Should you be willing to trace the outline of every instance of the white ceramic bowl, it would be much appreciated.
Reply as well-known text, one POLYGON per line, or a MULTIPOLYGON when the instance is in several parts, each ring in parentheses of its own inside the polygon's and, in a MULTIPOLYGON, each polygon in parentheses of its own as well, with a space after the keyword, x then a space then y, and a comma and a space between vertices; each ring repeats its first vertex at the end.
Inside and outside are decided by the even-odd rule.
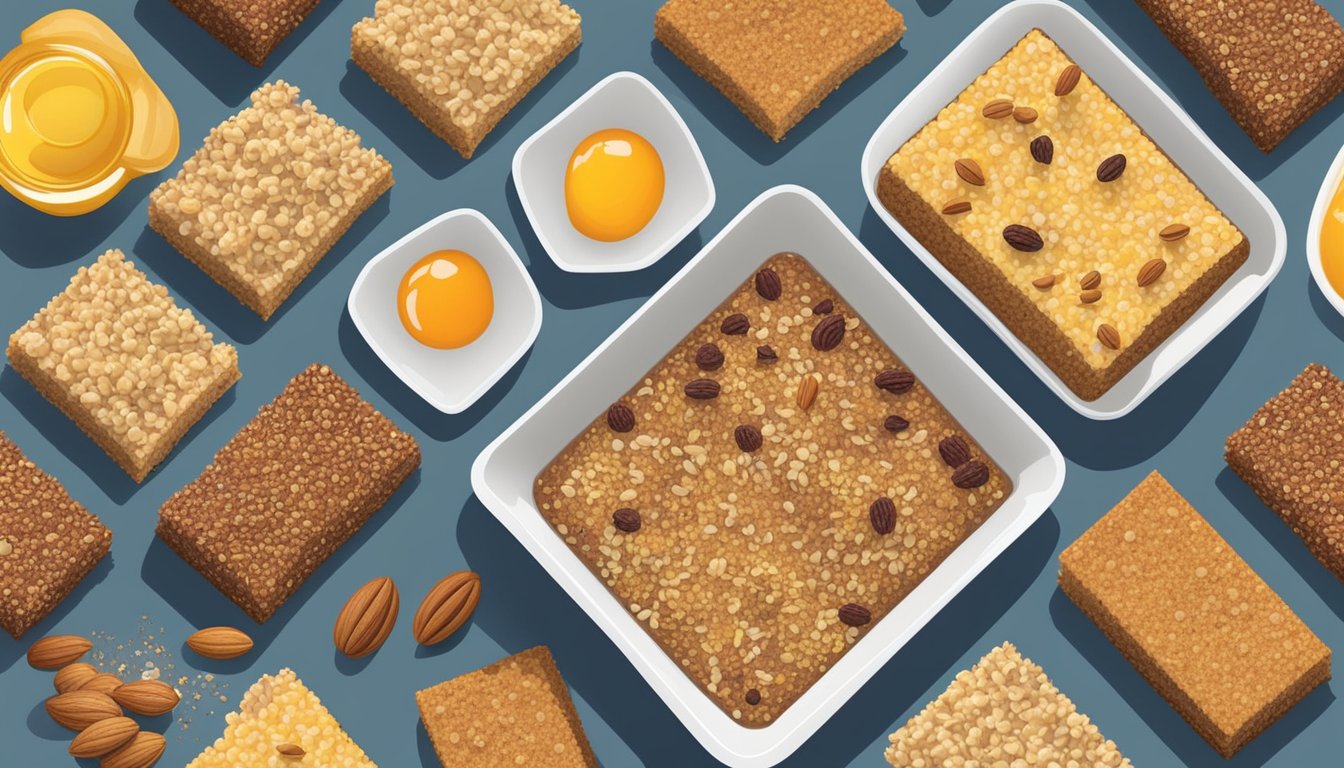
POLYGON ((355 281, 348 299, 348 310, 355 325, 374 352, 406 385, 437 409, 448 414, 463 412, 496 383, 534 343, 542 322, 542 308, 539 294, 523 263, 501 233, 482 213, 472 209, 457 209, 438 216, 401 238, 367 263, 355 281), (458 249, 473 255, 489 274, 494 294, 494 317, 483 335, 465 347, 449 350, 434 349, 415 341, 400 323, 397 304, 397 290, 404 273, 416 262, 435 250, 458 249))
POLYGON ((1052 441, 928 315, 812 192, 795 186, 780 186, 757 197, 656 294, 547 395, 479 455, 471 476, 476 495, 613 641, 679 719, 715 758, 736 768, 775 766, 800 746, 964 586, 1034 522, 1055 498, 1064 480, 1064 461, 1052 441), (999 509, 769 727, 746 728, 722 712, 640 626, 627 610, 572 552, 535 507, 534 478, 593 419, 617 399, 772 254, 784 250, 800 252, 918 376, 1010 476, 1015 488, 999 509))
POLYGON ((586 273, 634 271, 655 263, 700 224, 715 205, 715 189, 707 165, 690 130, 665 96, 643 77, 633 72, 618 72, 603 79, 523 143, 513 158, 512 176, 523 210, 550 258, 564 271, 586 273), (636 236, 610 243, 593 240, 578 232, 569 221, 564 195, 565 171, 574 148, 593 132, 610 128, 622 128, 641 134, 659 152, 665 171, 665 192, 661 206, 650 222, 636 236))
POLYGON ((1071 408, 1092 419, 1113 419, 1128 414, 1218 334, 1263 292, 1282 266, 1287 246, 1283 222, 1269 200, 1217 147, 1171 98, 1139 69, 1089 21, 1058 0, 1018 0, 999 9, 969 35, 890 113, 869 142, 862 157, 861 180, 873 209, 917 257, 955 293, 1071 408), (1195 314, 1101 397, 1090 402, 1079 397, 886 210, 876 195, 876 179, 888 158, 1034 27, 1043 30, 1161 146, 1224 214, 1241 229, 1250 242, 1250 255, 1245 262, 1195 314))
POLYGON ((1324 218, 1328 213, 1330 203, 1344 176, 1344 148, 1342 148, 1333 161, 1323 180, 1312 212, 1307 235, 1306 250, 1309 268, 1318 288, 1338 313, 1344 316, 1344 299, 1330 284, 1325 274, 1320 243, 1321 231, 1324 218))

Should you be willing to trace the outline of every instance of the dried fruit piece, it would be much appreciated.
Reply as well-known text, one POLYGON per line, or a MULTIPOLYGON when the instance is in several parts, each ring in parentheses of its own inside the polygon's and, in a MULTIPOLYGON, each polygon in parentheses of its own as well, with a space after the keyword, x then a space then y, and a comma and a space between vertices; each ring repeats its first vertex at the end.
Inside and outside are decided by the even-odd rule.
POLYGON ((755 289, 761 297, 769 301, 778 300, 782 294, 782 283, 777 272, 771 268, 767 267, 757 271, 755 278, 755 289))
POLYGON ((983 172, 980 167, 975 161, 968 158, 963 158, 955 161, 954 168, 958 176, 966 183, 976 186, 984 186, 985 182, 985 178, 983 172))
POLYGON ((121 716, 124 712, 108 694, 91 691, 77 690, 48 698, 45 703, 45 708, 50 717, 59 724, 74 731, 80 731, 101 720, 121 716))
POLYGON ((886 369, 877 374, 874 379, 875 386, 881 389, 894 394, 901 394, 910 390, 916 381, 914 375, 908 371, 896 369, 886 369))
POLYGON ((1063 69, 1059 74, 1055 83, 1054 92, 1057 97, 1062 97, 1066 96, 1072 92, 1080 82, 1082 71, 1076 64, 1070 64, 1063 69))
POLYGON ((968 212, 972 209, 972 205, 968 200, 962 199, 956 199, 946 203, 940 211, 945 215, 956 215, 968 212))
POLYGON ((950 467, 956 468, 971 460, 972 456, 969 446, 960 435, 952 435, 941 440, 938 447, 939 453, 944 462, 950 467))
POLYGON ((757 347, 757 360, 760 362, 774 362, 778 359, 777 354, 773 349, 773 348, 767 345, 763 345, 757 347))
POLYGON ((1174 223, 1165 227, 1159 232, 1159 236, 1163 241, 1172 242, 1180 240, 1187 236, 1191 230, 1188 225, 1178 223, 1174 223))
POLYGON ((1033 158, 1039 163, 1048 165, 1052 163, 1054 151, 1053 140, 1047 135, 1042 135, 1034 138, 1030 145, 1030 152, 1033 158))
POLYGON ((474 572, 464 570, 450 574, 442 579, 428 592, 417 610, 413 620, 413 636, 418 643, 428 646, 440 643, 461 628, 471 616, 479 602, 481 591, 481 578, 474 572))
POLYGON ((79 690, 94 691, 111 695, 111 693, 122 685, 124 681, 118 676, 108 673, 103 673, 97 675, 85 683, 79 690))
POLYGON ((338 651, 351 658, 361 658, 375 652, 386 640, 395 624, 399 607, 399 592, 390 577, 380 577, 369 582, 354 593, 348 600, 338 616, 333 629, 333 641, 338 651))
POLYGON ((998 99, 988 102, 982 109, 982 115, 987 118, 994 119, 1002 119, 1014 114, 1014 106, 1011 101, 1003 99, 998 99))
POLYGON ((883 496, 875 500, 869 507, 869 517, 871 526, 880 535, 890 534, 894 529, 897 510, 894 503, 890 498, 883 496))
POLYGON ((685 394, 692 399, 701 400, 715 399, 719 394, 720 390, 720 385, 712 379, 700 378, 687 383, 684 388, 685 394))
POLYGON ((33 643, 27 651, 27 661, 34 668, 48 670, 58 669, 79 659, 92 648, 92 643, 86 638, 73 635, 55 635, 42 638, 33 643))
POLYGON ((839 612, 839 619, 845 624, 852 627, 858 627, 868 624, 871 620, 871 613, 867 608, 861 605, 853 603, 849 603, 840 607, 839 612))
POLYGON ((151 768, 158 762, 166 748, 166 741, 162 735, 141 730, 125 745, 102 758, 98 768, 151 768))
POLYGON ((53 684, 58 693, 63 693, 79 689, 99 674, 96 668, 90 664, 82 662, 76 662, 63 667, 54 675, 53 684))
POLYGON ((845 337, 845 318, 841 315, 828 315, 823 318, 814 328, 811 334, 811 342, 814 348, 820 351, 830 351, 839 346, 845 337))
POLYGON ((796 401, 798 406, 805 411, 811 408, 819 392, 819 381, 814 375, 806 375, 801 380, 798 387, 796 401))
POLYGON ((745 699, 748 704, 754 706, 759 704, 761 700, 761 695, 759 689, 752 688, 747 691, 745 695, 745 699))
POLYGON ((1056 281, 1056 276, 1052 274, 1043 276, 1032 281, 1033 286, 1041 290, 1048 290, 1053 287, 1056 281))
POLYGON ((1003 239, 1016 250, 1023 252, 1037 252, 1043 248, 1043 239, 1037 231, 1030 227, 1018 224, 1010 224, 1003 229, 1003 239))
POLYGON ((116 750, 129 742, 140 730, 136 721, 128 717, 112 717, 94 723, 79 733, 73 740, 69 748, 69 754, 76 758, 97 758, 116 750))
POLYGON ((884 427, 887 431, 894 432, 901 432, 909 427, 909 423, 906 419, 896 415, 889 415, 884 422, 884 427))
POLYGON ((173 687, 159 680, 139 680, 121 685, 110 694, 114 701, 130 712, 149 717, 156 717, 172 711, 180 701, 180 695, 173 687))
POLYGON ((613 514, 613 524, 617 529, 626 533, 633 533, 638 531, 641 526, 641 517, 637 510, 629 508, 622 508, 617 510, 613 514))
POLYGON ((233 659, 249 653, 253 646, 253 641, 246 633, 233 627, 219 626, 200 630, 187 638, 187 644, 190 649, 202 657, 219 660, 233 659))
POLYGON ((1096 176, 1099 182, 1112 182, 1120 178, 1124 171, 1127 163, 1125 155, 1121 154, 1116 154, 1106 158, 1100 163, 1097 169, 1096 176))
POLYGON ((1112 350, 1118 350, 1121 346, 1121 338, 1117 329, 1108 324, 1103 324, 1098 327, 1097 334, 1099 341, 1106 347, 1112 350))
POLYGON ((736 427, 734 431, 734 439, 740 449, 745 452, 754 452, 760 449, 763 444, 763 437, 759 429, 753 425, 743 424, 736 427))
POLYGON ((1165 271, 1166 267, 1166 263, 1163 259, 1155 258, 1145 263, 1138 272, 1137 277, 1137 284, 1141 287, 1146 287, 1157 281, 1165 271))
POLYGON ((1081 277, 1079 283, 1081 288, 1085 290, 1091 290, 1099 287, 1102 279, 1100 272, 1096 270, 1091 270, 1081 277))
POLYGON ((953 483, 958 487, 965 489, 972 489, 984 485, 989 479, 989 468, 982 462, 974 459, 962 465, 955 470, 952 476, 953 483))
POLYGON ((306 750, 299 746, 291 743, 285 743, 277 746, 276 751, 281 755, 288 758, 300 758, 306 756, 306 750))
POLYGON ((829 315, 834 309, 834 302, 830 299, 823 299, 813 306, 812 310, 814 315, 829 315))
POLYGON ((750 328, 750 323, 746 315, 741 313, 735 313, 725 318, 721 325, 721 332, 727 335, 743 335, 747 334, 750 328))
POLYGON ((1013 110, 1012 115, 1015 121, 1021 124, 1029 124, 1034 122, 1038 117, 1038 112, 1034 108, 1025 107, 1018 107, 1013 110))
POLYGON ((695 355, 695 361, 700 370, 711 371, 719 369, 723 364, 725 359, 723 353, 717 345, 712 343, 707 343, 698 348, 695 355))
POLYGON ((636 427, 636 418, 632 409, 623 403, 618 402, 611 405, 607 412, 607 422, 610 429, 618 433, 628 433, 636 427))

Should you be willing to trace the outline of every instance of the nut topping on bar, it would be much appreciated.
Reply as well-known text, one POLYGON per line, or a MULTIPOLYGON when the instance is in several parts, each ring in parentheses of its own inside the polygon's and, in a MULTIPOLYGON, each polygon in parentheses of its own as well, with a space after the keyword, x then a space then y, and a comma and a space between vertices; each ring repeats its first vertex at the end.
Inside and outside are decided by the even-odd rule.
POLYGON ((1011 101, 1003 99, 997 99, 987 103, 982 109, 982 113, 984 117, 992 119, 1002 119, 1014 114, 1014 106, 1011 101))
POLYGON ((1059 74, 1055 85, 1054 92, 1057 97, 1063 97, 1068 95, 1074 90, 1081 80, 1082 70, 1075 64, 1068 64, 1059 74))
POLYGON ((958 488, 971 489, 984 485, 989 479, 988 467, 982 462, 977 460, 972 460, 962 465, 955 470, 952 477, 953 482, 958 488))
POLYGON ((759 704, 761 700, 761 694, 759 689, 753 688, 747 691, 744 698, 749 705, 755 706, 759 704))
POLYGON ((1184 224, 1178 223, 1174 223, 1165 227, 1159 232, 1159 236, 1163 241, 1172 242, 1180 240, 1187 236, 1190 231, 1190 227, 1184 224))
POLYGON ((1124 154, 1116 154, 1106 158, 1100 163, 1097 169, 1096 176, 1099 181, 1106 183, 1112 182, 1120 178, 1126 167, 1126 158, 1124 154))
POLYGON ((1137 275, 1137 282, 1140 287, 1145 287, 1150 285, 1157 281, 1165 271, 1166 267, 1166 263, 1163 259, 1155 258, 1145 263, 1140 269, 1137 275))
POLYGON ((767 267, 758 271, 755 277, 755 287, 758 295, 769 301, 777 301, 782 294, 782 285, 777 272, 767 267))
POLYGON ((799 384, 796 401, 798 406, 805 411, 810 409, 814 403, 819 392, 819 383, 816 377, 812 375, 807 375, 802 378, 799 384))
POLYGON ((613 525, 618 529, 626 533, 633 533, 638 531, 641 527, 641 517, 638 511, 631 508, 622 508, 617 510, 613 514, 613 525))
POLYGON ((814 315, 829 315, 833 311, 834 305, 832 299, 823 299, 813 306, 812 310, 814 315))
POLYGON ((947 202, 942 209, 942 213, 946 215, 956 215, 968 212, 972 209, 972 205, 968 200, 962 199, 958 199, 947 202))
POLYGON ((686 395, 692 399, 701 400, 707 400, 716 398, 720 392, 720 385, 712 379, 700 378, 691 381, 686 385, 684 390, 686 395))
POLYGON ((835 349, 843 341, 845 334, 845 318, 841 315, 827 315, 814 327, 811 337, 811 341, 814 348, 820 351, 829 351, 835 349))
POLYGON ((757 361, 762 362, 769 363, 777 361, 778 357, 773 348, 767 345, 757 346, 757 361))
POLYGON ((968 158, 962 158, 955 161, 954 168, 958 176, 967 183, 976 186, 984 186, 985 182, 985 178, 982 170, 976 161, 968 158))
POLYGON ((869 507, 869 519, 874 531, 881 535, 891 534, 894 529, 897 511, 894 502, 888 497, 883 496, 875 500, 869 507))
POLYGON ((839 619, 845 624, 852 627, 861 627, 871 622, 871 614, 868 608, 861 605, 852 603, 841 606, 838 612, 839 619))
POLYGON ((1016 224, 1010 224, 1003 229, 1003 239, 1016 250, 1024 252, 1036 252, 1041 250, 1044 244, 1040 234, 1035 230, 1024 225, 1016 224))
POLYGON ((971 451, 964 439, 957 435, 952 435, 941 440, 938 447, 940 456, 949 467, 956 468, 971 460, 971 451))
POLYGON ((736 313, 726 317, 721 325, 721 331, 726 335, 734 336, 739 335, 744 335, 748 333, 750 326, 748 318, 744 314, 736 313))
POLYGON ((1052 274, 1037 278, 1032 281, 1033 286, 1041 290, 1048 290, 1053 287, 1056 281, 1056 275, 1052 274))
POLYGON ((1038 162, 1042 164, 1048 165, 1052 163, 1054 152, 1053 140, 1047 135, 1041 135, 1032 140, 1030 144, 1030 152, 1033 158, 1038 162))
POLYGON ((723 364, 725 359, 723 354, 719 347, 713 343, 706 343, 697 349, 695 356, 695 360, 697 365, 701 370, 710 371, 718 370, 723 364))
POLYGON ((1035 122, 1038 117, 1038 111, 1030 107, 1018 107, 1013 110, 1012 115, 1015 121, 1021 124, 1029 124, 1035 122))
POLYGON ((607 423, 612 430, 619 433, 627 433, 633 430, 636 425, 636 419, 633 410, 623 403, 618 402, 609 407, 607 414, 607 423))
POLYGON ((886 369, 875 376, 874 383, 878 388, 894 394, 900 394, 909 391, 913 386, 916 378, 908 371, 893 369, 886 369))
POLYGON ((1081 304, 1091 304, 1100 300, 1102 296, 1102 291, 1095 289, 1081 291, 1079 298, 1081 304))
POLYGON ((1118 350, 1121 346, 1121 338, 1117 329, 1110 325, 1102 323, 1098 328, 1097 332, 1098 340, 1106 347, 1112 350, 1118 350))
POLYGON ((884 427, 887 431, 895 433, 903 431, 909 427, 909 421, 897 415, 890 415, 884 421, 884 427))
POLYGON ((1091 270, 1080 278, 1080 287, 1085 290, 1090 290, 1099 288, 1102 279, 1099 271, 1095 270, 1091 270))
POLYGON ((750 453, 759 450, 763 444, 763 437, 759 429, 752 425, 744 424, 735 428, 734 433, 735 441, 742 451, 750 453))

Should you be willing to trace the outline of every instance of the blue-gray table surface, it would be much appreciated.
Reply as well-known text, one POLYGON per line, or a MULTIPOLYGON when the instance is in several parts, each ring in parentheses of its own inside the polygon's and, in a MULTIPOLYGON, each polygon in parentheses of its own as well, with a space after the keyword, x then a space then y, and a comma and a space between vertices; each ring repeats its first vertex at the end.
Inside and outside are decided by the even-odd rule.
MULTIPOLYGON (((215 666, 230 701, 194 715, 188 731, 171 725, 164 765, 183 765, 218 735, 242 691, 260 675, 292 665, 375 761, 384 766, 438 765, 416 714, 413 692, 540 643, 552 647, 597 754, 606 767, 715 765, 604 635, 472 496, 468 469, 479 451, 558 381, 759 192, 778 183, 798 183, 817 192, 885 265, 1057 442, 1068 461, 1067 483, 1051 510, 947 607, 785 764, 792 766, 878 766, 888 735, 991 647, 1011 639, 1138 765, 1315 766, 1344 748, 1334 683, 1321 687, 1229 762, 1218 757, 1056 588, 1057 554, 1151 470, 1159 469, 1330 647, 1344 648, 1344 588, 1223 464, 1223 439, 1310 361, 1344 368, 1344 323, 1313 285, 1303 255, 1309 213, 1321 178, 1343 139, 1338 98, 1267 156, 1257 150, 1143 12, 1129 0, 1070 0, 1180 103, 1277 206, 1288 229, 1288 261, 1269 291, 1133 414, 1116 422, 1092 422, 1071 412, 907 250, 868 207, 857 173, 861 149, 887 112, 999 3, 985 0, 893 0, 910 29, 900 44, 854 76, 778 145, 771 142, 718 93, 652 40, 653 0, 571 0, 583 16, 584 42, 488 137, 472 161, 464 162, 349 61, 349 28, 372 10, 373 0, 325 0, 260 70, 240 61, 164 0, 22 0, 4 5, 0 50, 14 45, 24 25, 67 4, 96 12, 127 41, 178 109, 183 150, 168 170, 134 182, 102 210, 74 219, 47 218, 4 196, 0 206, 0 329, 9 334, 103 249, 121 248, 239 351, 243 378, 144 484, 138 486, 10 368, 0 373, 0 429, 115 531, 112 554, 58 611, 20 642, 0 636, 0 766, 65 766, 68 734, 47 719, 40 702, 52 692, 49 674, 28 668, 22 657, 29 641, 47 633, 100 631, 133 641, 146 615, 186 674, 181 644, 194 627, 232 622, 253 632, 259 648, 244 660, 215 666), (153 536, 157 509, 293 376, 312 360, 327 363, 421 442, 425 468, 266 625, 258 628, 153 536), (258 84, 282 77, 392 161, 397 185, 357 222, 270 322, 262 322, 146 227, 146 198, 258 84), (512 154, 524 139, 606 74, 625 69, 644 74, 667 95, 695 134, 717 183, 718 205, 696 232, 652 268, 627 275, 574 275, 557 270, 533 236, 508 177, 512 154), (423 403, 378 361, 344 312, 346 295, 362 264, 406 232, 443 211, 466 205, 485 212, 519 251, 544 297, 544 324, 533 351, 466 413, 446 417, 423 403), (380 653, 356 663, 336 655, 330 640, 333 618, 354 588, 379 575, 391 575, 403 591, 402 621, 380 653), (439 648, 417 649, 408 629, 415 602, 442 575, 465 567, 483 575, 484 597, 468 629, 439 648)), ((1326 0, 1331 12, 1344 17, 1344 0, 1326 0)))

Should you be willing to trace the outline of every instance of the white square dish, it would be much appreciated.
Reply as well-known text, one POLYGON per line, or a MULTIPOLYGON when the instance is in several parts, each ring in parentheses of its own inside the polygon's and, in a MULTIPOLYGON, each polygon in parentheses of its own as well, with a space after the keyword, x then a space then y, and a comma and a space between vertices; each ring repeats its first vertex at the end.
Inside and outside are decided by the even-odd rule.
POLYGON ((637 271, 656 262, 700 224, 714 207, 715 188, 706 163, 690 130, 666 97, 644 77, 632 72, 617 72, 602 80, 524 142, 513 156, 512 175, 522 208, 547 254, 563 270, 582 273, 637 271), (564 183, 568 162, 577 144, 595 132, 609 128, 623 128, 642 135, 659 153, 665 172, 665 190, 662 203, 652 220, 636 235, 617 242, 601 242, 584 236, 571 225, 565 203, 564 183))
POLYGON ((543 316, 540 296, 522 261, 498 229, 481 213, 472 209, 457 209, 438 216, 399 239, 368 262, 355 281, 348 299, 348 310, 355 326, 383 363, 424 400, 442 412, 452 414, 465 410, 494 385, 535 342, 543 316), (483 335, 464 347, 444 350, 428 347, 413 339, 401 324, 397 304, 398 286, 407 269, 434 250, 457 249, 474 256, 489 274, 494 295, 494 315, 483 335))
POLYGON ((888 116, 866 146, 861 163, 861 180, 873 210, 926 266, 957 294, 1045 384, 1078 413, 1096 420, 1115 419, 1130 413, 1219 333, 1264 291, 1283 264, 1287 245, 1283 221, 1268 199, 1213 143, 1191 118, 1092 24, 1072 8, 1057 0, 1018 0, 999 9, 963 40, 888 116), (988 309, 974 294, 886 210, 877 196, 876 181, 887 159, 1034 27, 1046 33, 1171 157, 1217 207, 1241 230, 1251 244, 1248 259, 1186 322, 1100 398, 1088 402, 1077 395, 988 309))
POLYGON ((1337 313, 1344 315, 1344 297, 1332 287, 1324 271, 1323 256, 1320 243, 1322 226, 1335 192, 1344 178, 1344 148, 1341 148, 1324 177, 1313 208, 1307 234, 1306 251, 1310 271, 1318 288, 1337 313))
POLYGON ((1035 521, 1055 498, 1064 480, 1064 461, 1053 442, 928 315, 812 192, 795 186, 780 186, 758 196, 661 289, 549 393, 479 455, 471 476, 476 495, 613 641, 692 734, 717 759, 736 768, 762 768, 777 764, 798 748, 965 585, 1035 521), (535 477, 566 445, 774 253, 786 250, 800 252, 927 386, 1013 480, 1014 490, 995 513, 768 728, 748 728, 735 722, 707 697, 573 552, 537 510, 533 489, 535 477))

